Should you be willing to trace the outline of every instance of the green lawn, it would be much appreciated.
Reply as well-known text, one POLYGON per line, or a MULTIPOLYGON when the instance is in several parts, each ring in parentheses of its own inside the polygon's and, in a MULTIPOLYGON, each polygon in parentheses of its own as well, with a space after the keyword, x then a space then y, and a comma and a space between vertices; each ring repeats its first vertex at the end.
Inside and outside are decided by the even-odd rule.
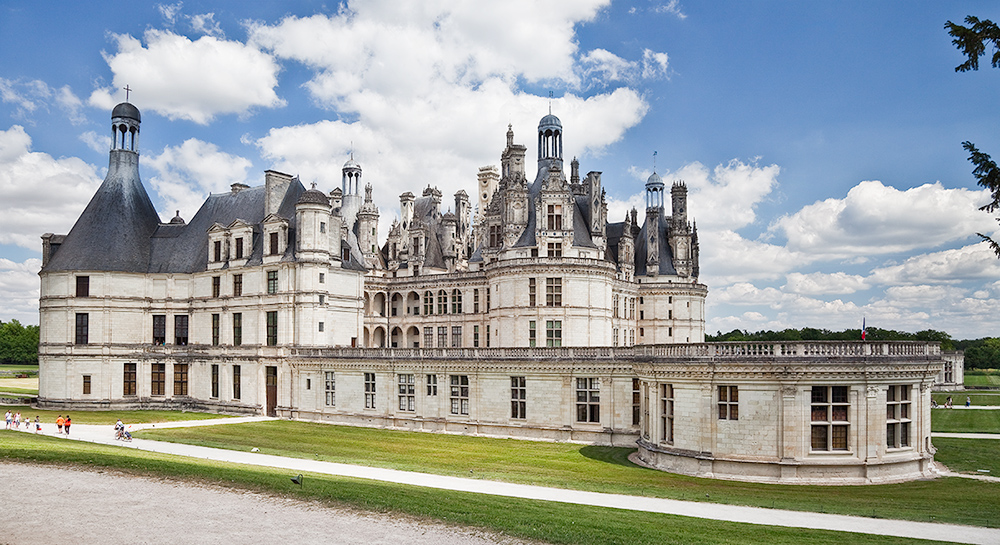
POLYGON ((967 371, 964 377, 964 382, 965 386, 1000 386, 1000 374, 995 373, 971 374, 967 371))
POLYGON ((1000 410, 970 409, 948 409, 940 408, 932 410, 932 432, 973 433, 1000 433, 1000 410))
POLYGON ((932 440, 933 444, 938 450, 935 456, 935 460, 945 465, 953 471, 957 472, 1000 476, 1000 458, 997 454, 1000 450, 1000 440, 992 439, 963 439, 943 438, 937 437, 932 440), (982 473, 977 470, 989 470, 989 473, 982 473))
POLYGON ((1000 405, 1000 392, 992 393, 982 393, 956 392, 954 393, 936 393, 932 394, 932 398, 940 405, 944 405, 949 395, 953 398, 953 406, 964 406, 966 397, 970 397, 973 406, 995 406, 1000 405))
MULTIPOLYGON (((773 544, 834 543, 838 544, 929 543, 892 537, 723 522, 675 516, 448 491, 322 475, 306 474, 301 489, 290 482, 288 471, 208 461, 7 431, 0 433, 0 460, 107 468, 134 474, 189 480, 232 488, 299 498, 370 511, 404 513, 408 515, 501 532, 516 538, 575 544, 661 544, 668 543, 701 544, 773 544)), ((920 490, 911 491, 921 502, 940 508, 951 502, 928 502, 927 497, 955 499, 962 504, 968 489, 949 489, 946 496, 927 496, 920 490)), ((892 503, 903 498, 892 494, 900 490, 886 490, 882 503, 892 503), (888 496, 897 500, 887 502, 888 496)), ((872 487, 845 487, 855 491, 872 487)), ((962 481, 966 479, 947 479, 939 482, 962 481)))
MULTIPOLYGON (((210 413, 155 410, 141 410, 89 411, 75 410, 69 412, 74 424, 114 425, 117 419, 121 418, 125 423, 153 423, 223 418, 227 416, 210 413)), ((15 412, 20 411, 23 415, 27 415, 34 421, 35 416, 39 416, 43 423, 52 424, 60 414, 64 416, 68 413, 60 410, 55 411, 35 409, 25 405, 9 405, 0 407, 4 411, 9 410, 15 412)))
POLYGON ((37 365, 20 365, 0 364, 0 375, 11 374, 27 374, 37 376, 39 368, 37 365))
POLYGON ((262 453, 422 472, 604 492, 786 509, 925 521, 933 520, 975 525, 1000 526, 1000 508, 994 500, 1000 492, 1000 483, 985 483, 956 478, 874 486, 801 486, 746 483, 689 477, 635 466, 626 458, 634 449, 511 440, 335 426, 304 422, 270 421, 250 424, 140 431, 138 437, 240 450, 258 447, 262 453), (930 502, 926 498, 949 498, 949 502, 930 502))

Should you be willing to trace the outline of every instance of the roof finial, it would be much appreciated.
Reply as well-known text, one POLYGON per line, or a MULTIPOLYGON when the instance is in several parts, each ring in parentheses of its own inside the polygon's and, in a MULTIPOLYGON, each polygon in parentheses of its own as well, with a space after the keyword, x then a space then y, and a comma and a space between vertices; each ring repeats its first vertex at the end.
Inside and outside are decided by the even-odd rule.
POLYGON ((653 154, 653 171, 655 174, 656 170, 656 161, 657 151, 654 151, 653 154))
POLYGON ((548 94, 549 94, 549 102, 548 107, 550 116, 552 113, 552 105, 553 91, 550 90, 548 94))
POLYGON ((128 84, 126 84, 126 86, 122 89, 126 90, 126 102, 128 102, 129 98, 129 94, 131 90, 128 84))

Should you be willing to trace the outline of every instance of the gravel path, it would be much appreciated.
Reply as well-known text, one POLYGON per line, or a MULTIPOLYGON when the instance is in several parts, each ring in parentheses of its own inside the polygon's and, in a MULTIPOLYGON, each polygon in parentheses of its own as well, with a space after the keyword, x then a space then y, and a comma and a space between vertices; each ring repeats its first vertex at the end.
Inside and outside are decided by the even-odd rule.
POLYGON ((465 544, 472 545, 525 543, 499 535, 448 526, 401 516, 355 512, 314 503, 184 482, 129 476, 107 472, 7 463, 0 463, 0 488, 6 491, 4 504, 17 506, 16 516, 6 509, 0 520, 0 545, 95 544, 198 544, 268 543, 319 544, 465 544))

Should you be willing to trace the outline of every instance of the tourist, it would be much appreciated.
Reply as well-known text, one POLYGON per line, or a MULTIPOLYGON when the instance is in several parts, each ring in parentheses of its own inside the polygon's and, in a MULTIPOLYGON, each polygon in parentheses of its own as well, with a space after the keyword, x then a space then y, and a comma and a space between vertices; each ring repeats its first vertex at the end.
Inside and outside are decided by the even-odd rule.
POLYGON ((968 408, 971 406, 971 400, 970 396, 967 396, 966 400, 965 407, 968 408))
POLYGON ((19 411, 17 412, 16 412, 13 418, 13 429, 17 430, 18 429, 20 428, 21 419, 21 415, 19 411))
POLYGON ((952 408, 952 402, 953 404, 952 396, 948 396, 946 402, 946 408, 952 408))
POLYGON ((41 432, 41 425, 40 421, 39 416, 36 415, 35 422, 35 433, 37 434, 41 432))
POLYGON ((59 415, 56 420, 57 429, 57 433, 61 434, 63 430, 64 423, 65 421, 61 414, 59 415))
POLYGON ((11 427, 13 417, 12 413, 8 410, 5 414, 5 429, 10 429, 11 427))
POLYGON ((69 415, 66 415, 63 426, 64 426, 65 433, 68 437, 70 429, 71 421, 71 420, 69 415))

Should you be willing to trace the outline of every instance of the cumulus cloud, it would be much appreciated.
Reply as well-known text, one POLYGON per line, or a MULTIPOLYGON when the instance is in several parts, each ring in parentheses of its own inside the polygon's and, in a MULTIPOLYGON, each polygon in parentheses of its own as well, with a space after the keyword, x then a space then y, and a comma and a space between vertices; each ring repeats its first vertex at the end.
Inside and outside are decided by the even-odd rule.
POLYGON ((658 5, 653 8, 653 11, 657 13, 664 13, 673 15, 682 20, 686 19, 687 15, 682 12, 679 0, 669 0, 668 2, 658 5))
POLYGON ((31 139, 22 126, 16 125, 5 131, 0 131, 0 209, 0 244, 11 244, 34 250, 41 248, 40 236, 45 232, 67 233, 100 184, 96 167, 76 158, 54 158, 48 154, 31 151, 31 139))
POLYGON ((136 89, 138 103, 145 109, 157 112, 171 119, 183 119, 206 125, 217 115, 230 114, 248 115, 256 108, 276 108, 286 104, 275 92, 280 67, 273 57, 255 47, 210 36, 204 36, 194 41, 170 31, 150 29, 143 36, 146 45, 130 35, 114 35, 118 52, 104 56, 114 75, 112 88, 97 88, 88 99, 91 105, 109 109, 116 103, 119 90, 128 83, 142 82, 142 87, 136 89))
POLYGON ((41 266, 41 260, 33 258, 22 262, 17 262, 4 258, 0 258, 0 317, 4 322, 15 318, 23 324, 38 324, 39 279, 37 274, 41 266))
POLYGON ((816 272, 808 274, 796 273, 791 273, 786 276, 786 283, 782 288, 788 292, 806 295, 837 294, 850 294, 868 288, 865 277, 857 275, 852 275, 842 272, 827 273, 816 272))
POLYGON ((770 228, 770 232, 785 235, 790 249, 809 253, 829 259, 844 258, 859 255, 875 255, 933 248, 946 243, 964 239, 976 232, 991 232, 996 228, 993 219, 977 210, 988 192, 963 189, 946 189, 939 183, 927 184, 902 191, 875 181, 865 181, 852 188, 844 199, 828 199, 805 207, 796 213, 779 218, 770 228))
POLYGON ((987 245, 980 243, 942 251, 918 255, 907 258, 902 264, 889 265, 874 269, 870 276, 871 282, 886 285, 895 285, 933 283, 938 284, 954 284, 971 280, 983 280, 1000 277, 1000 262, 987 245))
POLYGON ((627 60, 604 49, 594 49, 579 57, 584 77, 597 79, 601 82, 635 82, 641 79, 648 79, 660 77, 666 77, 668 73, 669 59, 667 54, 644 49, 642 59, 634 61, 627 60))
POLYGON ((68 120, 75 125, 83 123, 85 118, 82 112, 83 103, 72 91, 70 87, 53 88, 41 80, 13 80, 0 78, 0 101, 14 106, 13 118, 31 123, 31 115, 37 110, 48 111, 50 105, 58 106, 66 115, 68 120))
POLYGON ((228 192, 232 183, 245 183, 252 163, 247 159, 220 151, 216 145, 191 138, 176 147, 168 146, 158 155, 145 159, 144 164, 158 172, 149 181, 167 207, 170 215, 179 210, 182 217, 189 220, 203 203, 208 193, 228 192))

